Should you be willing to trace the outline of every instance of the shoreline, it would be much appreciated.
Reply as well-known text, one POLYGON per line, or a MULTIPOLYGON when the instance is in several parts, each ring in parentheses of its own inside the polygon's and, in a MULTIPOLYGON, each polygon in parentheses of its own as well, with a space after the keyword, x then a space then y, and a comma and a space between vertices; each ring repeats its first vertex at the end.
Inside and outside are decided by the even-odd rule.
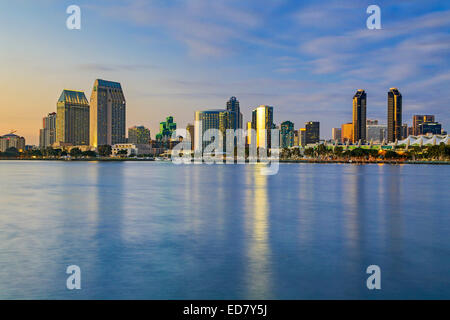
MULTIPOLYGON (((351 159, 347 160, 333 160, 311 159, 295 159, 291 160, 287 159, 281 159, 277 161, 280 163, 309 163, 332 164, 359 164, 357 165, 366 164, 391 164, 395 165, 410 164, 418 164, 441 165, 450 165, 450 161, 440 160, 406 160, 402 161, 396 160, 355 160, 351 159)), ((68 162, 75 161, 84 161, 91 162, 95 161, 102 162, 116 162, 127 161, 150 162, 172 162, 169 160, 141 159, 137 158, 94 158, 72 159, 55 159, 47 158, 49 159, 35 158, 0 158, 0 161, 64 161, 68 162)), ((192 163, 195 162, 193 158, 192 163)))

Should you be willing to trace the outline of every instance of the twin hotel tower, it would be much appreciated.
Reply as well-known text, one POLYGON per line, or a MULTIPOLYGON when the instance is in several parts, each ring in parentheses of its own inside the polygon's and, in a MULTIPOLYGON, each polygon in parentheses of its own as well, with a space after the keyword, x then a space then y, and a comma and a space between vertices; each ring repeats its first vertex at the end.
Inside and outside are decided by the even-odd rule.
POLYGON ((40 146, 66 147, 73 146, 90 146, 96 148, 101 145, 112 145, 126 142, 126 101, 120 83, 97 79, 94 84, 89 103, 83 91, 64 90, 58 100, 56 113, 50 113, 44 120, 44 125, 40 133, 40 146), (56 129, 51 127, 56 125, 56 129))

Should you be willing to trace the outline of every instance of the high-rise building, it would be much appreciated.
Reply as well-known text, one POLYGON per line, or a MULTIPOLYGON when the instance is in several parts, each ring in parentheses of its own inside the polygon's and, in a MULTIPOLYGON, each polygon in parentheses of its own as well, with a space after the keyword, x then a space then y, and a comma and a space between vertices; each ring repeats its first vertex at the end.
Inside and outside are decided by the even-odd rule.
POLYGON ((256 143, 257 147, 267 148, 271 148, 271 131, 274 127, 273 118, 273 106, 261 105, 254 110, 253 109, 252 116, 252 129, 256 130, 256 143))
POLYGON ((156 140, 160 141, 165 140, 170 140, 174 131, 176 131, 177 126, 174 120, 173 116, 168 116, 167 118, 166 116, 166 121, 160 122, 160 130, 158 134, 156 136, 156 140))
POLYGON ((55 143, 56 139, 56 121, 57 115, 54 111, 53 113, 49 113, 48 116, 44 117, 43 120, 43 127, 40 131, 39 144, 40 148, 44 148, 52 146, 55 143))
POLYGON ((352 142, 353 140, 353 123, 345 123, 347 124, 342 124, 341 129, 341 138, 342 143, 352 142))
POLYGON ((367 131, 366 136, 366 140, 370 142, 374 142, 379 143, 387 139, 387 125, 371 124, 367 125, 366 129, 367 131))
POLYGON ((222 140, 219 142, 224 151, 226 148, 226 129, 233 129, 234 123, 234 113, 230 111, 221 109, 213 109, 215 110, 197 111, 195 113, 195 124, 194 131, 195 151, 203 151, 205 147, 209 145, 212 141, 214 136, 210 136, 209 133, 204 133, 210 129, 219 129, 222 135, 222 140))
POLYGON ((336 141, 337 142, 341 142, 341 137, 342 129, 340 128, 332 128, 332 140, 336 141))
POLYGON ((304 128, 300 128, 299 131, 299 145, 303 147, 307 146, 306 145, 306 129, 304 128))
POLYGON ((353 143, 357 143, 360 139, 364 143, 366 139, 366 121, 367 103, 367 99, 365 91, 361 89, 358 89, 353 98, 353 135, 352 139, 353 143))
POLYGON ((403 124, 401 128, 401 133, 402 139, 404 139, 408 137, 408 126, 407 124, 403 124))
POLYGON ((433 115, 413 115, 413 119, 412 134, 417 136, 417 135, 421 134, 419 132, 419 128, 420 124, 425 123, 435 122, 435 116, 433 115))
POLYGON ((237 98, 233 96, 227 101, 226 105, 226 109, 231 112, 234 113, 234 121, 232 129, 242 129, 243 125, 243 117, 241 112, 240 111, 240 107, 239 100, 237 100, 237 98))
POLYGON ((99 79, 95 80, 90 100, 90 146, 97 147, 101 145, 111 145, 125 143, 126 141, 126 103, 122 88, 120 83, 99 79))
POLYGON ((300 144, 300 130, 294 130, 294 146, 299 146, 300 144))
POLYGON ((378 125, 379 123, 379 121, 378 120, 368 119, 366 121, 366 125, 378 125))
POLYGON ((394 142, 397 140, 401 140, 402 136, 402 96, 397 88, 390 88, 388 95, 388 99, 387 126, 388 130, 387 134, 388 136, 387 138, 388 142, 394 142))
POLYGON ((189 135, 191 143, 191 150, 194 150, 195 140, 195 129, 194 125, 190 124, 189 123, 186 127, 186 130, 189 135))
POLYGON ((251 143, 251 138, 252 122, 250 121, 249 120, 246 124, 247 132, 246 141, 246 145, 250 145, 251 143))
POLYGON ((18 152, 23 152, 25 149, 25 138, 19 136, 12 133, 1 136, 0 137, 0 152, 5 152, 7 149, 12 148, 16 148, 18 152))
POLYGON ((150 133, 149 129, 143 126, 134 126, 128 129, 128 143, 131 144, 149 144, 151 139, 150 133))
POLYGON ((307 144, 311 144, 318 143, 320 140, 320 122, 310 121, 305 123, 305 128, 306 132, 305 133, 305 143, 307 144))
POLYGON ((419 128, 418 135, 437 134, 440 135, 442 132, 442 126, 440 123, 436 122, 424 122, 419 125, 419 128))
POLYGON ((289 148, 294 146, 294 139, 295 135, 294 130, 294 125, 295 124, 290 121, 286 121, 282 123, 281 124, 280 128, 281 144, 281 148, 289 148))
POLYGON ((63 90, 57 103, 56 128, 56 143, 60 145, 62 144, 75 145, 89 145, 89 134, 90 108, 89 103, 85 96, 84 92, 69 90, 63 90))

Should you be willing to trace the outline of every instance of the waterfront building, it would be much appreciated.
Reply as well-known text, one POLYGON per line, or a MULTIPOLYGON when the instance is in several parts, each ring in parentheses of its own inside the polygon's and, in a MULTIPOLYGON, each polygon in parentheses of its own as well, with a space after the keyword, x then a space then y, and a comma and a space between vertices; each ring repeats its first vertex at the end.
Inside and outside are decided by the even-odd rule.
POLYGON ((404 139, 408 137, 408 126, 407 124, 403 124, 401 128, 401 133, 402 139, 404 139))
POLYGON ((388 95, 388 102, 387 123, 388 133, 387 131, 388 138, 388 142, 394 142, 397 140, 401 140, 402 134, 402 96, 397 88, 390 88, 388 95))
POLYGON ((43 119, 43 126, 40 130, 39 142, 39 146, 40 148, 44 148, 51 147, 56 141, 56 122, 57 116, 56 112, 52 112, 54 113, 50 113, 45 117, 43 119))
POLYGON ((419 124, 418 136, 419 135, 430 135, 430 134, 434 135, 438 135, 442 134, 442 126, 440 123, 436 122, 426 122, 419 124))
POLYGON ((366 124, 367 102, 367 97, 365 91, 361 89, 358 89, 353 98, 353 126, 352 135, 353 133, 352 139, 353 143, 357 143, 359 141, 365 142, 366 138, 366 124))
POLYGON ((195 140, 195 129, 194 125, 190 124, 189 123, 186 127, 186 130, 189 135, 191 143, 191 150, 194 150, 195 140))
POLYGON ((168 116, 167 118, 166 116, 166 121, 160 122, 160 127, 159 125, 160 130, 158 134, 156 136, 156 140, 161 141, 167 141, 171 139, 172 135, 173 132, 176 131, 177 126, 174 120, 173 116, 168 116))
POLYGON ((133 144, 149 144, 151 139, 150 133, 149 129, 143 126, 134 126, 128 129, 128 143, 133 144))
POLYGON ((379 143, 387 139, 387 127, 386 125, 372 124, 371 125, 367 125, 366 130, 367 130, 366 134, 366 138, 368 142, 372 142, 379 143))
POLYGON ((247 132, 246 141, 246 145, 250 145, 251 143, 251 137, 252 123, 253 122, 249 121, 247 123, 247 132))
POLYGON ((135 144, 126 143, 123 143, 119 144, 115 144, 111 146, 112 156, 121 156, 121 155, 125 156, 136 155, 138 154, 138 150, 135 144), (126 152, 126 154, 119 154, 121 150, 125 150, 126 152))
POLYGON ((290 121, 286 121, 282 123, 281 124, 281 128, 280 132, 281 140, 281 148, 290 148, 294 146, 295 145, 294 138, 295 137, 294 130, 294 125, 295 124, 290 121))
POLYGON ((11 133, 0 137, 0 152, 5 152, 7 149, 12 148, 16 148, 19 152, 23 152, 25 149, 25 138, 14 134, 15 133, 11 133))
POLYGON ((99 79, 95 80, 90 100, 90 145, 96 148, 101 145, 111 145, 125 143, 126 139, 126 103, 123 91, 120 83, 99 79))
POLYGON ((333 140, 339 143, 340 141, 341 143, 341 137, 342 129, 340 128, 332 128, 332 140, 333 140))
POLYGON ((299 146, 300 144, 300 137, 299 130, 294 130, 294 146, 299 146))
POLYGON ((409 136, 415 134, 413 133, 414 131, 414 127, 408 127, 408 133, 407 131, 408 135, 409 136))
POLYGON ((261 105, 252 111, 252 129, 256 130, 256 146, 264 148, 271 148, 271 131, 274 127, 273 118, 273 107, 266 105, 261 105))
POLYGON ((301 128, 300 130, 299 128, 299 136, 300 136, 299 140, 300 146, 305 147, 306 145, 306 130, 305 128, 301 128))
POLYGON ((353 140, 353 123, 345 123, 347 124, 342 124, 341 129, 341 138, 342 143, 352 142, 353 140))
POLYGON ((89 145, 89 140, 90 108, 89 103, 85 96, 84 92, 71 90, 63 90, 57 103, 56 128, 56 144, 59 145, 65 144, 66 145, 89 145))
POLYGON ((412 135, 420 135, 419 130, 419 128, 420 124, 427 123, 431 123, 435 122, 435 116, 433 115, 413 115, 412 135))
POLYGON ((226 109, 231 112, 234 113, 234 120, 232 125, 232 129, 242 129, 243 127, 243 117, 241 112, 240 111, 240 104, 236 97, 232 96, 227 102, 226 105, 226 109))
POLYGON ((320 139, 320 122, 310 121, 305 123, 305 141, 306 145, 308 144, 312 144, 319 143, 320 139))
POLYGON ((235 113, 228 110, 220 109, 211 109, 213 110, 197 111, 195 113, 194 138, 195 144, 195 151, 203 151, 206 146, 210 144, 213 137, 206 134, 205 136, 205 132, 210 129, 218 129, 222 134, 222 139, 219 143, 221 144, 221 149, 222 147, 224 151, 226 147, 226 129, 233 129, 234 123, 234 117, 235 113))

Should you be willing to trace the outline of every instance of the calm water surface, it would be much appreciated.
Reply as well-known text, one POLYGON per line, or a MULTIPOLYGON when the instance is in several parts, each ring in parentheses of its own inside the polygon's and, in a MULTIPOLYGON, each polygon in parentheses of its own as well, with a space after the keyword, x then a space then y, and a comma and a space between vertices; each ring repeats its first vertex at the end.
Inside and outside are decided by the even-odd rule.
POLYGON ((83 299, 294 299, 427 298, 450 299, 450 166, 404 165, 281 164, 279 173, 274 176, 261 176, 258 167, 250 165, 193 165, 177 166, 170 163, 140 162, 75 162, 1 161, 0 169, 0 298, 83 299), (366 286, 366 267, 372 264, 380 265, 382 274, 381 291, 369 291, 366 286), (73 264, 80 266, 82 274, 82 290, 66 290, 66 267, 73 264))

